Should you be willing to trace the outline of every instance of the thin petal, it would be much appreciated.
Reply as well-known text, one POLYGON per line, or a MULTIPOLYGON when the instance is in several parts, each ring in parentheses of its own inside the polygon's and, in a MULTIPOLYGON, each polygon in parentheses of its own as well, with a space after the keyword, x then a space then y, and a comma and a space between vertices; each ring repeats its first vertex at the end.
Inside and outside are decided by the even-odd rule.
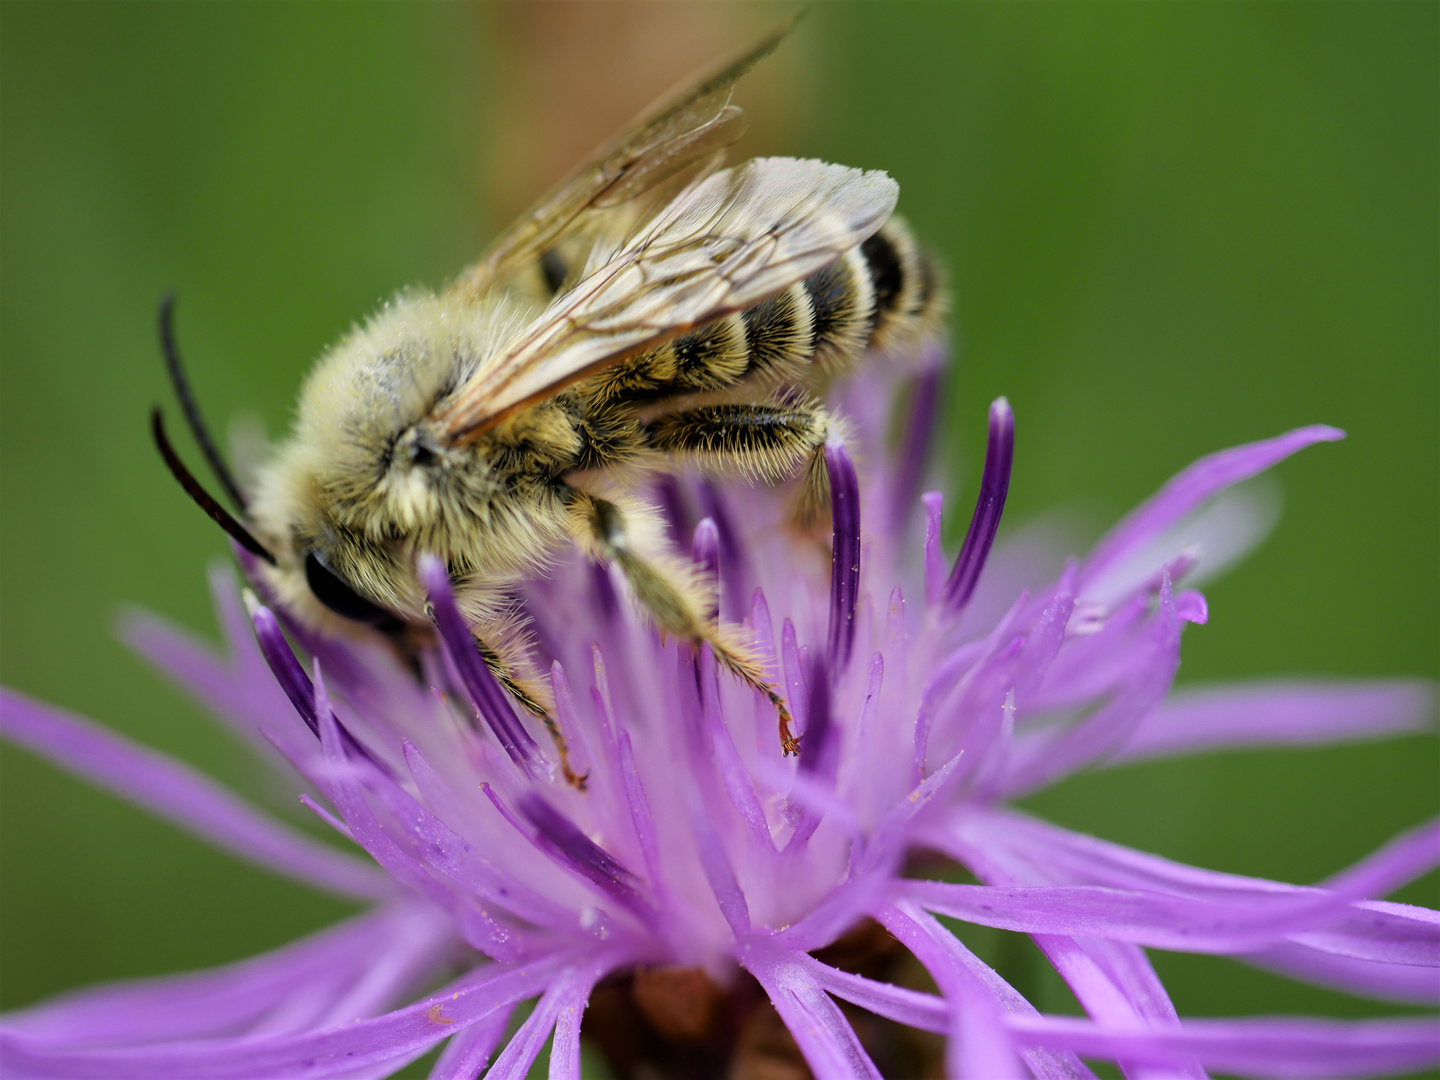
MULTIPOLYGON (((1010 810, 967 808, 966 812, 926 836, 928 841, 947 845, 942 849, 967 862, 977 854, 990 861, 1001 857, 1021 860, 1010 868, 1029 868, 1018 875, 1025 884, 1094 884, 1151 890, 1200 899, 1241 900, 1285 894, 1316 894, 1316 888, 1198 868, 1062 828, 1010 810), (947 842, 952 837, 960 846, 947 842)), ((1383 894, 1429 870, 1440 856, 1440 824, 1432 821, 1398 836, 1327 883, 1329 889, 1338 886, 1356 900, 1383 894)))
POLYGON ((923 552, 926 605, 933 606, 940 600, 946 577, 945 560, 942 545, 942 529, 943 495, 939 492, 927 492, 921 497, 926 523, 923 552))
POLYGON ((890 497, 890 530, 899 534, 909 521, 929 453, 932 437, 942 398, 941 387, 942 368, 946 365, 948 350, 942 343, 926 346, 928 354, 923 362, 925 367, 913 380, 909 413, 906 420, 890 497))
POLYGON ((1295 430, 1273 439, 1244 445, 1216 453, 1200 459, 1165 484, 1156 495, 1120 522, 1095 546, 1081 571, 1081 584, 1091 582, 1105 569, 1125 558, 1180 520, 1206 500, 1233 485, 1266 470, 1301 449, 1321 441, 1334 441, 1344 437, 1344 433, 1332 427, 1317 425, 1295 430))
POLYGON ((867 1080, 881 1080, 880 1075, 843 1013, 801 962, 787 952, 758 944, 742 952, 742 962, 761 984, 792 1035, 814 1074, 829 1080, 851 1077, 867 1080))
POLYGON ((1394 962, 1440 966, 1440 925, 1369 910, 1346 911, 1350 899, 1343 893, 1255 898, 1245 903, 1204 901, 1151 892, 1088 886, 1050 886, 1011 888, 910 881, 897 887, 899 894, 913 899, 931 911, 977 924, 1034 934, 1088 935, 1178 951, 1221 954, 1249 951, 1308 932, 1315 940, 1337 940, 1331 951, 1394 962))
POLYGON ((522 795, 519 812, 508 806, 486 781, 481 783, 482 790, 507 822, 536 848, 556 864, 592 888, 600 895, 632 913, 644 925, 649 925, 655 917, 653 908, 638 890, 638 881, 631 872, 592 842, 571 822, 538 796, 528 793, 522 795))
POLYGON ((794 956, 826 992, 892 1021, 921 1030, 944 1034, 949 1030, 951 1010, 942 997, 880 982, 831 967, 803 952, 794 956))
POLYGON ((522 965, 491 965, 412 1005, 375 1018, 319 1031, 265 1038, 243 1037, 172 1043, 162 1046, 101 1051, 74 1050, 0 1031, 0 1058, 6 1062, 7 1075, 114 1080, 249 1080, 259 1077, 300 1080, 349 1074, 372 1064, 400 1061, 479 1020, 534 996, 555 979, 557 971, 573 964, 575 956, 557 951, 522 965))
POLYGON ((699 799, 692 790, 682 792, 698 856, 709 887, 719 909, 736 938, 742 938, 750 932, 751 920, 748 902, 723 844, 700 805, 699 799))
MULTIPOLYGON (((875 917, 894 932, 909 937, 924 933, 936 951, 925 950, 930 963, 967 974, 982 986, 1003 1013, 1036 1016, 1040 1014, 1023 996, 925 912, 911 907, 887 904, 876 909, 875 917)), ((1021 1048, 1021 1054, 1038 1080, 1094 1080, 1094 1074, 1073 1054, 1037 1048, 1021 1048)), ((848 1000, 855 1000, 838 988, 830 991, 848 1000)), ((890 1015, 877 1008, 872 1008, 881 1015, 890 1015)))
POLYGON ((544 770, 538 747, 521 723, 508 696, 488 668, 480 654, 470 630, 456 604, 444 564, 432 555, 420 558, 418 569, 421 582, 427 591, 445 649, 470 694, 477 716, 484 720, 513 761, 524 767, 537 779, 542 778, 544 770))
POLYGON ((578 1075, 578 1036, 579 1019, 592 988, 609 968, 609 962, 598 960, 569 968, 559 973, 546 990, 536 1007, 486 1074, 486 1080, 522 1080, 560 1018, 568 1013, 570 1032, 563 1037, 556 1031, 556 1050, 562 1054, 558 1072, 552 1051, 551 1078, 566 1076, 568 1067, 573 1063, 577 1068, 571 1075, 578 1075))
POLYGON ((392 884, 367 865, 266 815, 188 765, 137 744, 81 718, 41 704, 10 690, 0 690, 0 729, 9 741, 22 745, 64 769, 81 776, 242 859, 329 892, 366 900, 393 896, 392 884))
POLYGON ((1044 787, 1109 754, 1125 744, 1144 718, 1161 703, 1170 690, 1179 665, 1180 623, 1167 574, 1160 589, 1159 607, 1143 640, 1132 646, 1136 654, 1135 669, 1116 695, 1090 715, 1041 745, 1039 751, 1026 758, 1019 753, 1020 743, 1015 743, 1016 763, 1002 787, 1008 797, 1018 797, 1044 787))
MULTIPOLYGON (((399 951, 422 960, 422 966, 438 963, 440 952, 454 940, 448 919, 430 906, 403 903, 365 914, 271 952, 223 967, 151 979, 129 980, 73 992, 4 1016, 5 1029, 40 1042, 59 1044, 71 1050, 218 1037, 263 1030, 273 1035, 309 1028, 337 1007, 363 978, 372 964, 399 951)), ((352 1010, 346 1020, 362 1014, 352 1010)))
POLYGON ((1189 1020, 1176 1029, 1125 1029, 1070 1017, 1010 1017, 1006 1023, 1017 1038, 1035 1044, 1070 1050, 1085 1056, 1162 1064, 1193 1057, 1216 1071, 1252 1077, 1282 1080, 1338 1080, 1419 1072, 1440 1063, 1440 1026, 1434 1018, 1424 1017, 1347 1022, 1315 1019, 1265 1018, 1189 1020))
POLYGON ((944 588, 944 601, 948 610, 958 612, 969 602, 988 558, 1004 508, 1010 482, 1014 445, 1014 416, 1008 401, 1001 396, 992 403, 989 414, 987 450, 976 507, 960 552, 944 588))
POLYGON ((429 1075, 429 1080, 472 1080, 481 1074, 504 1035, 511 1016, 510 1010, 501 1010, 459 1032, 450 1039, 429 1075))
MULTIPOLYGON (((980 978, 974 968, 961 954, 974 959, 939 922, 903 902, 880 907, 877 911, 881 923, 903 943, 931 974, 948 1003, 947 1073, 952 1077, 973 1080, 1001 1080, 1008 1077, 1020 1078, 1024 1074, 1015 1048, 1002 1023, 1003 1009, 992 988, 997 976, 993 980, 980 978)), ((1050 1074, 1061 1062, 1041 1062, 1041 1075, 1050 1074)))
POLYGON ((1417 680, 1362 683, 1281 680, 1185 689, 1175 692, 1164 704, 1141 721, 1124 747, 1101 767, 1199 752, 1256 746, 1307 746, 1434 731, 1436 696, 1433 685, 1417 680))
POLYGON ((1324 952, 1296 942, 1286 942, 1252 953, 1237 954, 1234 958, 1260 968, 1357 996, 1381 1000, 1440 1008, 1440 973, 1435 968, 1378 962, 1324 952))
POLYGON ((861 513, 858 481, 854 467, 841 443, 833 442, 826 445, 824 452, 830 482, 832 517, 832 564, 829 619, 827 641, 827 657, 830 669, 837 676, 847 667, 853 647, 861 562, 861 513))

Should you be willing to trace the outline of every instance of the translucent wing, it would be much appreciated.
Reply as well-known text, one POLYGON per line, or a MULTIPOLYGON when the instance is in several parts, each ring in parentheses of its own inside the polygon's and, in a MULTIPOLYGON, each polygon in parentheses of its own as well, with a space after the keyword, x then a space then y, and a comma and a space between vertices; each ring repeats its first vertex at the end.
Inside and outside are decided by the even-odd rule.
POLYGON ((459 277, 452 289, 473 297, 516 274, 524 265, 577 226, 586 212, 603 210, 635 199, 687 170, 699 176, 720 166, 723 150, 744 134, 745 124, 741 110, 729 104, 734 82, 770 53, 791 30, 799 15, 784 23, 751 48, 663 97, 577 168, 497 238, 480 261, 459 277))
POLYGON ((629 240, 623 249, 589 271, 438 408, 434 416, 442 438, 462 443, 510 414, 603 367, 720 316, 748 307, 818 270, 870 236, 891 216, 899 187, 884 173, 790 158, 764 158, 708 175, 690 186, 629 240))

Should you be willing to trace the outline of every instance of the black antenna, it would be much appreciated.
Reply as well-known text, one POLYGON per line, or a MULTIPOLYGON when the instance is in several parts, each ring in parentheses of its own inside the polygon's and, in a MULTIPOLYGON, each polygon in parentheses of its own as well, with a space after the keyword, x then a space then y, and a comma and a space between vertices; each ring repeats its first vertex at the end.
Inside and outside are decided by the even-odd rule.
POLYGON ((158 323, 161 347, 172 384, 191 431, 211 469, 237 509, 243 513, 248 508, 248 504, 227 465, 211 438, 192 394, 180 360, 173 333, 173 294, 166 292, 160 303, 158 323))
POLYGON ((213 520, 243 547, 272 566, 276 566, 276 558, 251 533, 204 489, 189 471, 174 450, 165 433, 161 409, 157 406, 152 410, 151 423, 152 434, 157 448, 172 474, 192 500, 213 520))

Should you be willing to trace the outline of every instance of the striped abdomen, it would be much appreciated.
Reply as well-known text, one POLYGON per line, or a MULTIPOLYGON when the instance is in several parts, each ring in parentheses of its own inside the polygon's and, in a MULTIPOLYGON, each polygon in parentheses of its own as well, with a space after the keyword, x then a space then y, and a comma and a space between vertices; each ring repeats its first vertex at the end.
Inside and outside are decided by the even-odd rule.
MULTIPOLYGON (((594 403, 642 402, 724 389, 750 378, 778 383, 815 386, 842 372, 868 351, 902 352, 938 332, 946 301, 935 264, 917 245, 903 221, 892 217, 878 233, 816 273, 760 304, 705 325, 601 373, 583 386, 582 393, 594 403)), ((557 283, 565 277, 549 254, 547 281, 557 283)))

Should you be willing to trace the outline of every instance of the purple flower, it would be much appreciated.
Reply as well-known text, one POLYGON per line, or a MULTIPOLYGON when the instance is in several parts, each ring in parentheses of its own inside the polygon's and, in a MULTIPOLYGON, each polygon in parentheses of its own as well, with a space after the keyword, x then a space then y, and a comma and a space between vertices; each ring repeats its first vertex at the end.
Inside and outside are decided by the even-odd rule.
POLYGON ((1322 884, 1303 887, 1193 868, 1048 825, 1006 805, 1079 770, 1221 747, 1310 744, 1429 730, 1434 696, 1424 683, 1273 683, 1171 692, 1184 625, 1207 620, 1204 596, 1180 585, 1243 546, 1245 529, 1203 510, 1232 486, 1338 431, 1317 426, 1202 458, 1119 524, 1085 557, 1048 576, 1017 544, 991 551, 1008 490, 1015 424, 1004 399, 992 405, 986 462, 974 516, 953 566, 940 550, 940 496, 916 496, 935 385, 924 375, 901 451, 884 449, 890 386, 869 373, 845 395, 854 436, 827 448, 834 528, 830 553, 787 530, 784 499, 773 493, 666 480, 656 492, 676 535, 720 582, 721 616, 747 623, 803 734, 799 758, 782 757, 771 704, 682 643, 663 643, 621 603, 621 581, 576 559, 525 586, 522 603, 583 791, 565 782, 549 735, 515 708, 478 656, 439 562, 422 563, 439 633, 419 678, 375 643, 315 639, 257 600, 247 615, 228 573, 212 579, 228 646, 223 657, 148 615, 130 620, 128 639, 267 756, 284 755, 306 805, 366 856, 353 855, 286 827, 182 764, 15 693, 4 695, 4 735, 254 863, 373 906, 363 915, 285 948, 223 969, 82 990, 5 1016, 0 1041, 6 1077, 362 1077, 387 1075, 443 1042, 434 1077, 523 1077, 553 1031, 550 1076, 579 1077, 581 1023, 621 1073, 645 1063, 669 1076, 721 1075, 725 1068, 807 1068, 819 1078, 913 1074, 937 1064, 956 1077, 1091 1077, 1081 1058, 1115 1060, 1127 1076, 1350 1077, 1408 1072, 1440 1064, 1440 1026, 1432 1015, 1344 1022, 1306 1018, 1179 1019, 1144 949, 1211 953, 1378 1000, 1440 1007, 1440 913, 1376 899, 1440 863, 1440 824, 1424 824, 1322 884), (940 923, 937 915, 1029 934, 1084 1006, 1086 1017, 1042 1015, 940 923))

